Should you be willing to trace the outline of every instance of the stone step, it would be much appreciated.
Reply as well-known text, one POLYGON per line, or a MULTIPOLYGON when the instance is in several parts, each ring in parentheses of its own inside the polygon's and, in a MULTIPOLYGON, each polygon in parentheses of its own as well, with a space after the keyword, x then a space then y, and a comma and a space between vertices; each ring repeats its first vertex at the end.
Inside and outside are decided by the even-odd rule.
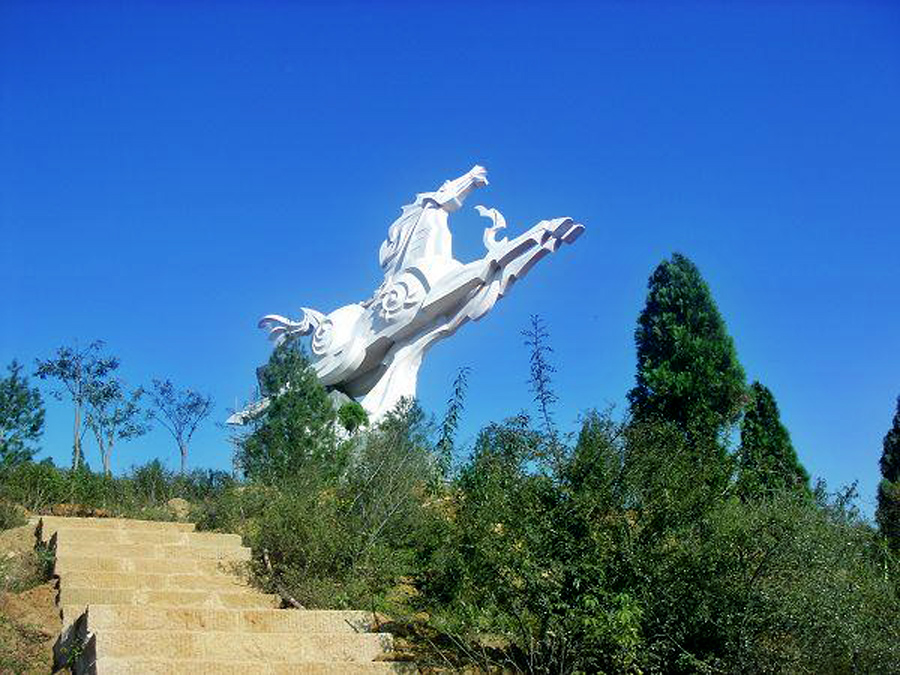
POLYGON ((85 541, 73 541, 65 539, 57 542, 56 556, 85 556, 131 558, 156 558, 173 559, 182 558, 220 560, 248 560, 252 557, 250 549, 242 546, 232 546, 224 547, 175 545, 100 543, 85 541))
MULTIPOLYGON (((191 631, 208 630, 221 632, 274 633, 367 633, 375 620, 371 612, 340 610, 252 609, 193 609, 153 606, 106 605, 91 604, 88 610, 87 628, 93 632, 125 628, 136 631, 145 630, 191 631)), ((76 605, 63 607, 64 616, 73 619, 85 609, 76 605)))
POLYGON ((372 673, 395 673, 411 675, 419 671, 413 664, 384 662, 328 663, 321 662, 268 664, 255 661, 239 661, 229 660, 213 661, 122 658, 103 657, 96 662, 96 672, 106 675, 368 675, 372 673))
POLYGON ((77 587, 98 587, 114 589, 151 590, 186 590, 207 591, 256 592, 237 576, 222 574, 181 574, 130 572, 69 572, 59 576, 63 585, 77 587))
POLYGON ((241 536, 234 534, 156 530, 130 530, 123 528, 89 528, 85 527, 71 528, 61 527, 55 531, 57 542, 89 542, 97 544, 141 544, 164 545, 187 545, 195 547, 213 547, 218 548, 242 546, 241 536))
POLYGON ((252 551, 242 546, 240 536, 195 531, 192 524, 110 519, 44 517, 42 538, 55 541, 55 573, 60 580, 58 601, 65 628, 54 650, 58 668, 74 662, 75 673, 182 673, 190 675, 209 673, 264 673, 268 675, 303 675, 382 672, 417 673, 413 663, 393 663, 393 638, 388 634, 368 632, 378 620, 371 612, 277 609, 281 598, 252 589, 242 578, 252 551))
POLYGON ((280 600, 279 596, 244 590, 227 591, 215 590, 141 590, 97 587, 91 586, 79 587, 61 582, 59 591, 58 606, 80 606, 82 609, 88 605, 98 604, 107 605, 143 605, 182 608, 260 609, 272 609, 279 606, 280 600))
POLYGON ((155 557, 151 558, 98 556, 59 554, 55 558, 54 574, 60 575, 75 572, 131 572, 169 574, 232 574, 240 572, 241 561, 223 561, 211 559, 176 557, 164 558, 155 557))
POLYGON ((391 634, 365 633, 296 633, 244 633, 209 631, 155 631, 105 630, 94 635, 96 659, 113 658, 152 658, 164 655, 171 659, 182 659, 222 661, 260 661, 268 663, 341 662, 370 662, 391 652, 393 644, 391 634))
POLYGON ((130 531, 168 531, 195 532, 195 527, 194 523, 163 521, 146 521, 116 518, 90 518, 55 516, 40 516, 39 520, 47 537, 61 528, 68 529, 84 528, 91 529, 101 528, 106 529, 124 529, 130 531))

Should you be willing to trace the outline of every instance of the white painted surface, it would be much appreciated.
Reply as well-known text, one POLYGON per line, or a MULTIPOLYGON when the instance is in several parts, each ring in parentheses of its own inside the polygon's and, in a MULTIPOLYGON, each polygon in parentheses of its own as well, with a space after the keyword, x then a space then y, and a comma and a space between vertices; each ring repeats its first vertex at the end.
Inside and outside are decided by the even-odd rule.
MULTIPOLYGON (((326 315, 303 307, 297 320, 271 313, 258 322, 276 342, 311 335, 311 363, 323 385, 341 390, 360 401, 375 423, 403 397, 415 397, 418 371, 426 352, 436 342, 453 334, 464 323, 482 318, 509 290, 514 281, 523 277, 539 259, 581 236, 585 227, 568 217, 542 221, 514 239, 496 238, 507 225, 500 211, 477 206, 478 213, 492 221, 483 236, 487 252, 481 259, 464 264, 453 258, 448 216, 461 207, 469 193, 488 184, 486 169, 477 165, 461 177, 444 183, 437 191, 418 194, 413 203, 403 207, 401 215, 389 228, 388 237, 380 247, 379 260, 385 276, 370 299, 339 308, 326 315)), ((258 403, 228 419, 229 423, 240 424, 265 403, 258 403)))

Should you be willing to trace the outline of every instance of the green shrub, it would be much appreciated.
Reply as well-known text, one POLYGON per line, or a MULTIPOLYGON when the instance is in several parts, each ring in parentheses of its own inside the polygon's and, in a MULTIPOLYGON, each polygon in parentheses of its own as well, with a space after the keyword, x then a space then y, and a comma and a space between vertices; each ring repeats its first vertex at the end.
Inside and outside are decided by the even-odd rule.
POLYGON ((196 469, 183 474, 175 474, 172 480, 172 493, 174 497, 179 497, 192 502, 206 499, 218 494, 237 483, 230 473, 224 471, 196 469))
POLYGON ((900 659, 900 607, 895 564, 869 524, 860 519, 849 492, 816 501, 795 490, 775 490, 767 499, 744 503, 722 491, 718 466, 707 474, 699 452, 680 429, 666 422, 617 423, 594 413, 587 418, 575 448, 564 453, 559 475, 539 457, 543 440, 523 416, 485 429, 458 479, 442 545, 430 555, 428 571, 420 580, 421 605, 432 614, 433 625, 450 634, 470 654, 479 653, 485 633, 506 646, 493 665, 511 664, 525 672, 889 672, 900 659))
POLYGON ((330 455, 315 453, 304 457, 303 470, 282 478, 275 486, 265 480, 229 488, 203 503, 198 512, 198 527, 240 532, 254 550, 254 567, 260 585, 311 607, 386 607, 393 588, 403 579, 417 573, 419 556, 428 548, 433 512, 424 505, 435 495, 439 468, 430 439, 430 425, 419 408, 405 401, 379 427, 338 446, 330 455))
POLYGON ((666 420, 614 421, 609 414, 589 413, 572 448, 556 436, 534 428, 525 415, 485 427, 455 479, 449 477, 432 441, 433 425, 418 407, 406 400, 379 425, 340 443, 329 428, 315 443, 284 419, 259 420, 252 434, 263 470, 238 483, 220 471, 176 475, 156 460, 117 478, 26 462, 0 471, 0 524, 15 517, 1 505, 16 502, 38 512, 65 501, 149 519, 172 517, 165 505, 173 496, 191 500, 199 528, 240 533, 253 550, 252 570, 259 585, 305 607, 373 608, 401 617, 424 611, 430 626, 413 632, 421 641, 421 660, 534 672, 662 673, 729 672, 819 673, 888 672, 900 659, 900 563, 871 525, 860 517, 852 488, 829 496, 821 484, 812 492, 773 488, 764 499, 738 500, 720 462, 708 462, 719 441, 691 433, 666 420))
POLYGON ((0 530, 5 530, 21 526, 27 522, 22 509, 16 505, 0 501, 0 530))
POLYGON ((130 476, 131 488, 136 498, 149 505, 157 505, 162 504, 174 497, 173 491, 175 472, 166 469, 157 458, 142 466, 132 469, 130 476))
MULTIPOLYGON (((471 460, 461 471, 443 547, 432 557, 430 570, 422 582, 424 607, 433 614, 435 625, 478 654, 484 633, 509 644, 497 666, 510 660, 520 669, 538 672, 627 670, 636 659, 635 653, 640 644, 642 609, 630 594, 610 590, 607 577, 611 550, 606 539, 593 532, 564 481, 553 473, 553 466, 567 466, 572 453, 558 453, 548 459, 544 434, 533 429, 528 418, 521 415, 503 423, 490 425, 480 434, 471 460)), ((579 482, 595 483, 582 471, 579 482)), ((595 508, 585 510, 598 517, 595 508)), ((579 449, 587 454, 586 442, 579 449)))
POLYGON ((237 533, 243 535, 246 544, 252 540, 259 526, 261 515, 274 497, 281 491, 277 488, 250 483, 228 485, 219 492, 212 494, 196 505, 193 514, 198 529, 202 530, 237 533))
POLYGON ((344 429, 351 434, 355 433, 360 428, 368 425, 369 420, 366 412, 362 405, 355 401, 351 401, 341 405, 337 412, 338 420, 344 429))
POLYGON ((114 477, 92 472, 83 463, 78 470, 61 469, 48 462, 36 463, 27 462, 0 469, 0 498, 39 513, 49 512, 54 505, 65 504, 72 505, 81 515, 88 515, 95 510, 102 510, 114 515, 135 517, 145 519, 171 520, 174 516, 165 503, 174 497, 180 497, 192 502, 199 502, 210 498, 234 484, 233 479, 223 472, 198 470, 184 475, 177 474, 167 469, 156 459, 145 465, 134 468, 126 476, 114 477))
POLYGON ((36 463, 26 462, 6 469, 0 472, 0 492, 6 500, 21 505, 30 511, 41 512, 55 504, 70 501, 71 490, 67 472, 59 469, 49 463, 36 463))

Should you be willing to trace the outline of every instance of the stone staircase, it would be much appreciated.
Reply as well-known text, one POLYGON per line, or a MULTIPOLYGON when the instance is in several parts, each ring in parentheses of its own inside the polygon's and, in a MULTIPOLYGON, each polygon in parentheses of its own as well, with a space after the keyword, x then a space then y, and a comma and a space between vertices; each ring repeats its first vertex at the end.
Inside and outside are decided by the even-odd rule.
POLYGON ((280 598, 251 589, 234 571, 235 564, 251 558, 237 535, 195 532, 193 524, 112 519, 42 516, 37 536, 55 550, 55 574, 59 580, 58 600, 64 627, 55 649, 56 668, 69 667, 75 673, 119 674, 233 673, 278 674, 417 672, 412 664, 389 661, 393 646, 391 634, 371 632, 372 615, 364 612, 279 609, 280 598))

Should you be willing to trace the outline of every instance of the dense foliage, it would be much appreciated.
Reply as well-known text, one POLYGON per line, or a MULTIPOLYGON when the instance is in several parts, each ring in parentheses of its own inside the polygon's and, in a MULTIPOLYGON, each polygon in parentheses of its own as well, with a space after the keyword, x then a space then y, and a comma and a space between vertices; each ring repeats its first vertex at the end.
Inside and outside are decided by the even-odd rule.
POLYGON ((697 454, 672 423, 621 424, 601 414, 588 417, 561 475, 535 470, 540 439, 523 417, 490 427, 480 436, 473 459, 461 471, 451 538, 424 582, 431 610, 447 631, 471 636, 497 632, 511 641, 508 655, 520 669, 538 672, 889 672, 900 657, 900 612, 896 588, 884 574, 882 553, 870 528, 844 504, 820 496, 817 502, 788 489, 771 491, 770 499, 746 502, 716 494, 698 472, 697 454))
MULTIPOLYGON (((438 496, 440 465, 428 441, 429 424, 420 407, 405 401, 373 431, 337 444, 329 456, 301 446, 284 464, 291 472, 273 474, 281 464, 265 464, 270 470, 257 474, 259 478, 225 491, 218 500, 208 503, 199 522, 200 527, 241 532, 256 552, 255 569, 260 584, 296 605, 325 607, 367 607, 376 598, 383 608, 398 581, 417 572, 423 544, 431 539, 426 531, 437 526, 430 503, 438 496)), ((293 395, 309 395, 292 386, 293 395)))
POLYGON ((33 456, 37 448, 30 444, 38 440, 43 432, 44 416, 44 408, 40 393, 36 388, 30 386, 27 379, 22 373, 22 366, 15 360, 7 367, 8 375, 0 378, 0 466, 12 464, 28 460, 33 456))
POLYGON ((327 463, 331 461, 338 447, 335 431, 336 410, 327 392, 319 383, 298 343, 285 343, 275 349, 268 363, 261 371, 260 382, 262 390, 269 394, 268 404, 249 421, 249 431, 238 439, 238 463, 248 478, 272 485, 299 475, 308 462, 327 463))
POLYGON ((368 415, 362 405, 355 401, 348 401, 340 406, 337 411, 337 416, 342 428, 350 434, 354 434, 360 429, 368 425, 368 415))
POLYGON ((879 485, 877 499, 876 519, 882 532, 892 550, 900 552, 900 397, 898 397, 896 411, 893 418, 892 426, 884 438, 882 455, 880 459, 880 465, 882 480, 879 485))
MULTIPOLYGON (((155 461, 120 478, 23 461, 0 468, 0 501, 43 513, 63 503, 148 518, 174 516, 166 503, 174 496, 189 500, 200 528, 239 532, 253 549, 252 576, 258 585, 296 607, 367 608, 390 615, 400 648, 413 650, 420 665, 536 673, 891 673, 900 661, 900 557, 885 542, 897 547, 900 507, 900 400, 893 428, 885 438, 878 516, 881 534, 857 513, 853 488, 829 494, 821 482, 811 490, 770 391, 756 381, 747 393, 736 351, 705 282, 692 262, 677 254, 656 268, 637 330, 638 374, 626 418, 595 410, 583 415, 577 436, 569 438, 558 429, 548 330, 536 317, 525 332, 536 421, 524 413, 487 425, 467 453, 454 440, 464 408, 468 368, 457 376, 442 423, 436 426, 414 401, 404 401, 379 424, 369 424, 359 405, 321 387, 300 348, 290 343, 277 348, 259 378, 267 398, 235 441, 240 480, 214 472, 172 473, 155 461), (732 452, 727 441, 746 404, 739 448, 732 452)), ((19 512, 7 508, 0 516, 13 523, 19 512)))
POLYGON ((217 495, 234 482, 228 474, 219 471, 199 470, 183 475, 173 473, 156 460, 135 468, 124 475, 116 477, 92 471, 83 462, 77 470, 58 468, 48 459, 39 463, 27 462, 0 468, 0 501, 17 504, 35 513, 57 512, 63 515, 83 515, 125 516, 157 520, 173 520, 179 515, 166 506, 170 499, 181 498, 197 505, 217 495))
POLYGON ((683 255, 677 253, 658 265, 649 279, 646 305, 639 317, 635 337, 637 349, 637 383, 629 394, 633 415, 641 420, 655 417, 673 422, 694 435, 719 435, 738 419, 745 397, 745 376, 734 346, 708 286, 695 265, 683 255))
MULTIPOLYGON (((888 672, 900 658, 900 610, 896 564, 852 505, 852 494, 798 489, 798 481, 774 480, 765 484, 764 500, 738 497, 739 470, 723 489, 720 464, 710 459, 721 447, 719 438, 685 432, 680 422, 654 417, 620 420, 596 411, 585 416, 579 435, 570 445, 549 426, 539 405, 537 426, 524 414, 487 426, 449 481, 444 479, 442 454, 461 408, 463 386, 457 381, 451 403, 452 419, 433 434, 419 408, 406 404, 373 430, 337 443, 329 456, 296 445, 295 472, 276 481, 254 480, 208 503, 202 526, 242 531, 254 550, 256 579, 291 604, 307 607, 369 606, 399 616, 419 617, 401 631, 419 648, 419 662, 506 668, 527 672, 687 673, 702 672, 888 672)), ((782 441, 773 400, 761 400, 757 423, 782 441)), ((746 443, 769 437, 748 425, 746 443)), ((319 400, 320 393, 289 387, 296 395, 319 400)))
POLYGON ((759 382, 754 382, 750 389, 750 402, 741 423, 741 439, 738 454, 738 472, 737 485, 739 494, 745 499, 763 497, 779 490, 795 488, 801 491, 808 490, 809 477, 799 460, 790 439, 790 434, 782 423, 776 401, 771 391, 759 382))

